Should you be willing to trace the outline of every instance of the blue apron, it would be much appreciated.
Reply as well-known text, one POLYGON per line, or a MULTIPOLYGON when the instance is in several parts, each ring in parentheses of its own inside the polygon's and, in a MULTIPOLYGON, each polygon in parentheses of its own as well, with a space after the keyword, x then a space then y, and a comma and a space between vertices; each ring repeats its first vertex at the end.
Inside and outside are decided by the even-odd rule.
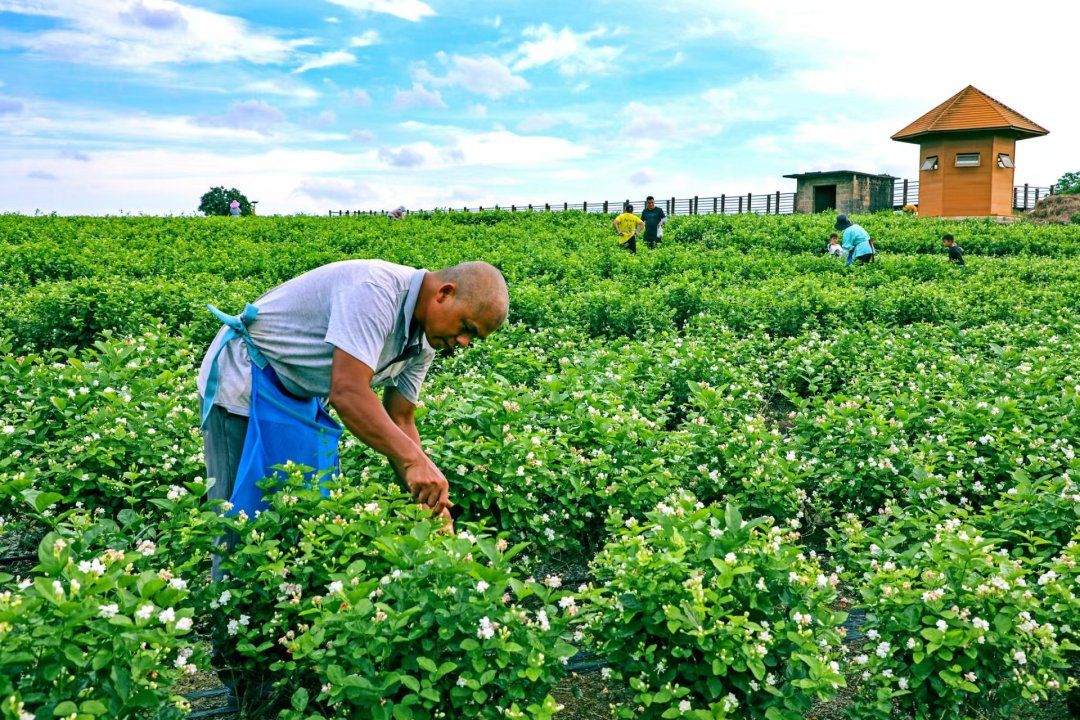
MULTIPOLYGON (((229 515, 243 510, 250 516, 268 506, 257 483, 268 477, 286 475, 273 467, 290 461, 312 469, 305 474, 309 481, 321 482, 324 477, 338 470, 338 442, 343 429, 329 414, 317 398, 300 398, 288 392, 269 363, 253 342, 247 327, 255 320, 258 310, 256 306, 247 304, 242 314, 234 317, 226 315, 212 306, 207 306, 228 328, 212 361, 203 404, 202 423, 204 428, 219 385, 218 356, 228 342, 238 337, 246 343, 251 363, 252 384, 249 423, 230 501, 233 505, 229 515)), ((329 495, 326 487, 319 487, 324 496, 329 495)))

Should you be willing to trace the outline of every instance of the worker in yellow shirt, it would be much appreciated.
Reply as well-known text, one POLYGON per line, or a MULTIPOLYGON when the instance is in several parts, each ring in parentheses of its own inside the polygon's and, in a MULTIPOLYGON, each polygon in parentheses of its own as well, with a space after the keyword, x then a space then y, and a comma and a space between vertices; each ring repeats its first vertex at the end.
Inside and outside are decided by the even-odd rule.
POLYGON ((633 205, 629 202, 624 205, 624 212, 615 217, 613 221, 613 227, 618 234, 618 240, 622 247, 632 253, 636 254, 636 241, 637 235, 645 226, 644 222, 634 213, 633 205))

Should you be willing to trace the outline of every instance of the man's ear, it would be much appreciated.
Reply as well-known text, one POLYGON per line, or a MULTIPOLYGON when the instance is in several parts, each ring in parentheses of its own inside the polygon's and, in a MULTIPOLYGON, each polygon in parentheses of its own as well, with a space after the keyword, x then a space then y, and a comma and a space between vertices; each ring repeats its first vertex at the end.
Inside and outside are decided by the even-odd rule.
POLYGON ((436 302, 442 302, 452 297, 456 294, 456 283, 448 282, 443 284, 437 289, 436 298, 436 302))

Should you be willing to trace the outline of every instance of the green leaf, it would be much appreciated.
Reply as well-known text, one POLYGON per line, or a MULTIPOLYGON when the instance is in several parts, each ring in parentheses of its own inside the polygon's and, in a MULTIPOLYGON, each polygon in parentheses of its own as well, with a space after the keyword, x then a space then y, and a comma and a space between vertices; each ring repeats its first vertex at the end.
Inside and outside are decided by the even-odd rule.
POLYGON ((80 703, 80 712, 99 716, 104 715, 109 711, 105 704, 97 700, 88 700, 80 703))
POLYGON ((304 688, 300 686, 293 694, 291 698, 291 705, 296 711, 301 712, 305 710, 309 701, 309 692, 304 688))
POLYGON ((78 712, 78 708, 74 702, 69 701, 65 701, 58 704, 53 711, 54 716, 59 717, 66 716, 78 712))

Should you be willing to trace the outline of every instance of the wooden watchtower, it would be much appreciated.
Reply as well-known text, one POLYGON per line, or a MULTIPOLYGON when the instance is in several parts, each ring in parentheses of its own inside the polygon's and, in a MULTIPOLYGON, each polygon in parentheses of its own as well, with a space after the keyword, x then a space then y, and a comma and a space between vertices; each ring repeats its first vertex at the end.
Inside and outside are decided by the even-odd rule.
POLYGON ((920 145, 919 214, 925 216, 967 217, 974 216, 1011 216, 1015 161, 1015 145, 1017 140, 1049 134, 1047 130, 970 85, 892 136, 893 140, 920 145))

